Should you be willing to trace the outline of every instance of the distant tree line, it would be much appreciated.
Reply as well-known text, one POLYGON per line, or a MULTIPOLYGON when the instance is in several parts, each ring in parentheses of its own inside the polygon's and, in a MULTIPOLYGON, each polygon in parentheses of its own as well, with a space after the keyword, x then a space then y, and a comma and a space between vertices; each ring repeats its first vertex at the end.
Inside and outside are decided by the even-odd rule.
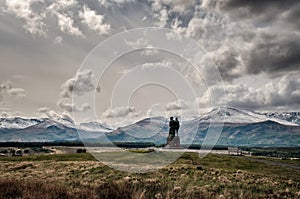
POLYGON ((25 147, 34 147, 51 146, 84 146, 83 143, 78 141, 62 142, 58 141, 60 142, 0 142, 0 147, 18 147, 20 148, 25 147))
POLYGON ((250 149, 250 150, 254 156, 265 156, 269 157, 286 158, 300 158, 300 147, 284 147, 280 148, 254 148, 250 149))
POLYGON ((55 142, 0 142, 0 147, 16 147, 21 148, 30 147, 34 147, 53 146, 71 146, 69 147, 75 146, 79 146, 98 147, 112 147, 131 148, 140 148, 155 147, 155 144, 151 142, 144 142, 146 143, 138 142, 123 142, 103 143, 94 143, 90 142, 86 143, 85 144, 80 141, 57 141, 55 142))

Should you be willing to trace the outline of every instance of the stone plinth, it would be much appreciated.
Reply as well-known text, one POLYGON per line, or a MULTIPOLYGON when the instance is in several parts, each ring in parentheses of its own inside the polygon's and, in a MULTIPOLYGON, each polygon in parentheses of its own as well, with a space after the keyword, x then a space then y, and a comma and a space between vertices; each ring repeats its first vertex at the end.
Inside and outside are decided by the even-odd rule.
POLYGON ((178 135, 177 136, 171 135, 170 134, 167 138, 167 146, 172 147, 179 147, 180 145, 180 139, 178 135))

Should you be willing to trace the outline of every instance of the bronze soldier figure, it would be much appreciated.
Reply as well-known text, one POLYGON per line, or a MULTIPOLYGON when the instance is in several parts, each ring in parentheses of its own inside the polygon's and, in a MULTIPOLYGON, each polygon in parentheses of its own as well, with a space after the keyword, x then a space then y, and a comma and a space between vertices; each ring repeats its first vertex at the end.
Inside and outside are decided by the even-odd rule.
POLYGON ((176 116, 174 123, 175 131, 177 137, 178 135, 178 131, 180 127, 180 124, 177 117, 176 116))

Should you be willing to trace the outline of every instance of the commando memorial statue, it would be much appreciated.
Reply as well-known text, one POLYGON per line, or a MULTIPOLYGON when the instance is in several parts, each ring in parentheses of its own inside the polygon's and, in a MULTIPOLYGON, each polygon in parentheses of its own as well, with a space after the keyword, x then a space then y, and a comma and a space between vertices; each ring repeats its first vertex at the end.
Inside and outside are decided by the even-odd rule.
POLYGON ((180 124, 178 118, 176 117, 174 121, 173 117, 170 117, 169 126, 169 134, 167 138, 167 144, 165 144, 169 147, 179 147, 180 145, 180 139, 178 133, 180 126, 180 124))

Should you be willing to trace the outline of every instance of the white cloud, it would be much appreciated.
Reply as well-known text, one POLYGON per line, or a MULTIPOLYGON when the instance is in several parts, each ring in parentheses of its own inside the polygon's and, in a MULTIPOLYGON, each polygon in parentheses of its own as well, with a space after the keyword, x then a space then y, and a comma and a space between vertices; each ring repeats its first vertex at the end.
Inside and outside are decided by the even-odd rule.
POLYGON ((163 61, 152 63, 144 63, 141 67, 142 70, 152 70, 156 68, 166 67, 167 68, 173 68, 175 64, 170 61, 166 60, 161 60, 163 61))
POLYGON ((111 108, 111 107, 109 108, 105 111, 103 112, 102 117, 103 118, 115 118, 128 116, 129 114, 136 113, 136 111, 134 107, 119 107, 111 108))
POLYGON ((70 17, 67 16, 67 15, 59 13, 56 13, 56 15, 58 19, 58 26, 59 26, 61 31, 67 33, 71 35, 78 36, 83 36, 83 34, 78 28, 74 26, 74 20, 70 17))
POLYGON ((68 112, 71 112, 76 110, 75 105, 72 103, 70 98, 68 97, 66 97, 61 99, 57 102, 57 106, 64 110, 68 112))
POLYGON ((64 98, 60 99, 57 103, 57 106, 68 112, 83 112, 87 111, 91 109, 91 106, 89 104, 85 103, 84 103, 80 106, 77 105, 73 103, 72 102, 70 98, 64 98))
POLYGON ((104 16, 102 15, 97 15, 95 11, 90 9, 86 6, 84 6, 82 11, 79 12, 79 15, 82 20, 82 22, 86 24, 89 28, 97 32, 101 35, 104 34, 109 34, 111 28, 110 24, 106 24, 102 21, 104 21, 104 16))
POLYGON ((17 17, 24 20, 24 28, 30 33, 34 35, 46 36, 45 35, 45 25, 43 21, 45 15, 41 10, 41 13, 37 13, 33 11, 31 7, 33 3, 39 2, 43 2, 40 0, 6 0, 6 4, 7 12, 13 14, 17 17))
POLYGON ((42 107, 38 109, 36 113, 37 115, 41 117, 45 117, 53 119, 60 118, 60 114, 59 114, 55 111, 47 107, 42 107))
MULTIPOLYGON (((80 44, 80 48, 69 53, 77 55, 78 51, 89 49, 90 44, 100 38, 87 38, 86 40, 70 39, 66 36, 84 37, 87 28, 102 35, 114 32, 113 27, 120 31, 123 27, 132 28, 155 25, 161 27, 171 28, 179 32, 183 36, 188 36, 196 40, 206 51, 194 56, 199 66, 200 74, 182 62, 170 62, 171 66, 158 63, 159 55, 152 60, 147 57, 146 62, 158 62, 143 65, 143 70, 150 70, 154 67, 169 66, 182 74, 190 82, 195 83, 195 87, 200 87, 204 79, 211 85, 220 83, 215 81, 217 75, 210 67, 210 61, 215 60, 227 88, 227 103, 238 106, 258 108, 294 105, 299 105, 299 74, 292 76, 287 74, 299 71, 299 45, 299 2, 281 4, 279 0, 273 3, 265 1, 263 3, 250 1, 246 3, 232 3, 243 1, 235 0, 205 0, 201 1, 185 0, 174 1, 170 0, 152 0, 148 1, 120 0, 115 1, 107 0, 93 0, 89 2, 84 2, 76 0, 58 0, 54 1, 42 0, 6 0, 0 17, 5 17, 2 30, 8 30, 18 36, 19 32, 15 25, 22 21, 25 29, 30 33, 34 35, 50 36, 51 44, 61 44, 64 37, 66 45, 56 46, 55 50, 68 45, 72 46, 80 44), (251 81, 240 85, 239 78, 248 75, 264 73, 266 77, 275 80, 266 86, 251 88, 251 81), (8 17, 18 18, 14 21, 8 17), (139 10, 135 8, 145 8, 145 10, 139 10), (12 26, 7 22, 12 22, 12 26), (146 20, 142 20, 146 16, 146 20)), ((86 71, 68 80, 62 87, 62 92, 58 104, 63 110, 69 110, 83 111, 89 109, 89 105, 79 104, 73 105, 70 99, 71 94, 82 95, 95 89, 91 75, 86 71)), ((1 83, 0 88, 0 98, 23 96, 24 92, 21 88, 13 88, 10 83, 1 83)), ((133 38, 126 43, 135 48, 152 47, 145 38, 133 38)), ((209 103, 209 96, 207 92, 199 101, 209 103)), ((210 91, 215 93, 222 92, 222 88, 215 86, 210 91)), ((141 53, 149 55, 159 52, 151 49, 141 53)), ((26 42, 31 41, 22 34, 18 38, 26 42)), ((8 39, 6 44, 14 46, 13 40, 8 39)), ((39 47, 47 48, 47 44, 44 40, 39 47)), ((38 65, 42 64, 41 59, 34 57, 38 65)), ((102 92, 103 96, 107 94, 105 85, 100 85, 105 87, 102 92)), ((27 78, 15 80, 23 83, 27 78)), ((16 67, 8 62, 7 66, 16 67)), ((169 39, 175 36, 169 33, 169 39)), ((8 69, 4 74, 11 74, 8 69)), ((17 67, 11 70, 17 71, 17 67)), ((33 42, 31 47, 35 47, 33 42)), ((21 51, 15 51, 16 54, 21 51)))
POLYGON ((4 111, 3 110, 0 114, 1 119, 2 118, 6 118, 11 116, 10 115, 8 112, 4 111))
POLYGON ((61 44, 63 40, 62 37, 58 36, 57 36, 54 41, 55 44, 61 44))
POLYGON ((114 128, 131 124, 143 118, 143 116, 141 112, 136 110, 137 109, 135 107, 123 106, 120 107, 110 107, 105 110, 102 114, 101 117, 101 121, 103 122, 107 125, 114 128))
POLYGON ((281 78, 266 85, 265 93, 266 97, 266 103, 271 106, 281 106, 296 105, 300 105, 300 80, 297 75, 286 75, 281 78))
POLYGON ((51 109, 47 107, 42 107, 38 109, 36 113, 39 117, 44 117, 56 120, 64 119, 72 123, 74 123, 74 122, 69 113, 67 112, 59 113, 54 110, 51 109))
POLYGON ((144 49, 141 51, 141 55, 152 56, 158 55, 160 51, 152 46, 148 40, 144 38, 139 38, 133 41, 129 41, 125 40, 126 45, 127 45, 133 48, 134 49, 144 49))
POLYGON ((10 95, 18 98, 22 98, 25 97, 25 90, 20 88, 11 88, 13 89, 10 89, 6 92, 10 95))
POLYGON ((12 82, 8 81, 0 83, 0 102, 4 103, 4 98, 7 96, 11 96, 17 98, 24 98, 25 96, 25 90, 21 88, 15 88, 12 86, 12 82))
POLYGON ((59 0, 55 1, 47 7, 48 14, 49 13, 57 17, 57 24, 59 28, 62 32, 67 33, 67 34, 79 37, 84 37, 84 36, 81 30, 77 27, 76 26, 74 20, 75 19, 74 14, 76 14, 77 10, 78 2, 75 0, 59 0))
POLYGON ((73 7, 77 5, 77 0, 57 0, 55 1, 47 8, 50 9, 57 11, 63 11, 68 8, 73 7))
POLYGON ((94 77, 92 72, 90 69, 86 69, 82 71, 78 70, 75 76, 66 81, 61 87, 62 89, 61 96, 71 96, 72 92, 73 93, 77 95, 83 95, 84 93, 93 91, 95 88, 94 81, 94 77))
POLYGON ((106 7, 106 8, 114 6, 123 7, 125 3, 126 4, 129 4, 137 2, 134 0, 98 0, 99 4, 102 6, 106 7))
POLYGON ((68 112, 76 111, 79 112, 84 112, 91 109, 90 105, 86 103, 84 103, 80 105, 76 105, 71 102, 71 98, 72 94, 79 95, 84 95, 84 94, 92 91, 95 90, 94 78, 91 70, 87 69, 86 69, 82 71, 77 71, 76 75, 70 79, 65 82, 61 87, 62 89, 61 94, 61 98, 57 103, 58 107, 59 107, 68 112))
POLYGON ((0 91, 12 89, 12 83, 9 81, 4 82, 0 83, 0 91))
POLYGON ((189 108, 189 107, 188 103, 183 100, 179 100, 166 104, 165 109, 168 111, 177 110, 181 110, 189 108))
POLYGON ((241 84, 237 84, 231 85, 228 84, 224 87, 216 85, 209 88, 202 97, 197 99, 200 106, 201 107, 222 106, 227 105, 236 106, 234 107, 258 108, 266 103, 265 102, 265 97, 263 92, 259 89, 256 90, 248 87, 245 85, 241 84), (224 90, 225 88, 226 96, 224 96, 224 95, 224 90))
POLYGON ((155 24, 156 26, 161 27, 165 27, 169 18, 167 9, 161 9, 156 16, 156 17, 158 20, 155 24))
POLYGON ((149 41, 144 38, 139 38, 133 41, 129 41, 125 40, 125 43, 129 46, 135 49, 145 48, 149 46, 149 41))
POLYGON ((264 86, 260 88, 255 89, 249 86, 242 84, 226 84, 225 87, 226 95, 226 99, 223 94, 224 88, 221 86, 216 85, 209 88, 202 97, 198 98, 197 100, 201 108, 202 107, 211 107, 211 99, 215 102, 214 106, 221 106, 226 104, 231 106, 248 108, 253 109, 260 109, 276 107, 299 106, 300 104, 300 81, 292 75, 286 75, 280 78, 276 78, 272 81, 264 86))
POLYGON ((164 107, 160 104, 155 104, 151 106, 146 113, 146 116, 149 117, 162 116, 166 116, 167 113, 164 107))

